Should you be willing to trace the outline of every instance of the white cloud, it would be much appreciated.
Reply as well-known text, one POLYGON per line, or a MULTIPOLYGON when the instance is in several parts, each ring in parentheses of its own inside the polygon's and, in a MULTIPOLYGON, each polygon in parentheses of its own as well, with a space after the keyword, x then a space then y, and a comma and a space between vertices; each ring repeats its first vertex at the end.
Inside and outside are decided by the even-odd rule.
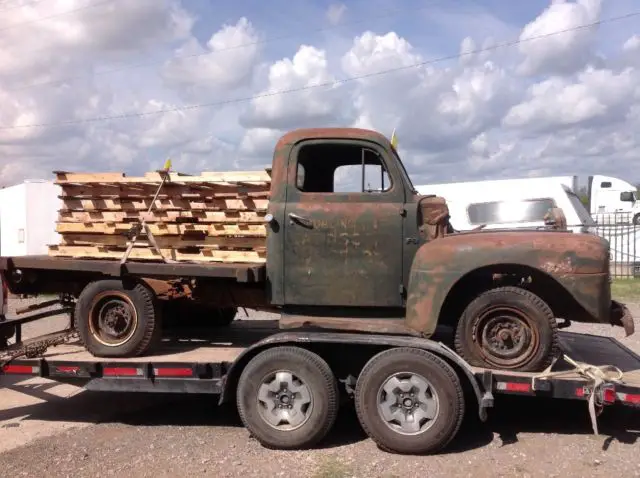
POLYGON ((634 51, 640 49, 640 35, 635 35, 631 37, 624 43, 623 48, 626 51, 634 51))
POLYGON ((520 52, 524 55, 524 59, 520 66, 520 72, 527 75, 550 74, 568 74, 578 71, 591 61, 593 57, 593 48, 597 27, 576 29, 579 27, 599 20, 601 11, 601 0, 578 0, 574 1, 560 0, 552 0, 548 8, 533 21, 526 25, 519 38, 524 42, 519 45, 520 52), (545 36, 556 32, 573 29, 557 35, 545 36), (531 39, 539 36, 543 38, 531 39))
POLYGON ((259 56, 259 38, 251 23, 244 16, 234 25, 225 25, 211 36, 204 49, 195 38, 191 37, 188 42, 175 51, 176 56, 167 62, 164 69, 164 77, 171 84, 178 87, 188 87, 193 86, 201 89, 224 90, 234 89, 240 86, 247 86, 259 56))
POLYGON ((268 85, 266 89, 258 93, 258 97, 252 100, 250 109, 242 118, 242 124, 251 128, 289 129, 306 125, 314 125, 334 121, 341 117, 341 98, 338 87, 332 86, 336 78, 329 72, 326 51, 302 44, 292 59, 286 58, 275 62, 270 68, 268 76, 268 85), (288 94, 273 94, 273 93, 297 90, 288 94), (317 89, 318 85, 327 85, 317 89))
POLYGON ((561 127, 574 126, 596 120, 609 123, 624 121, 632 102, 639 99, 637 86, 640 76, 637 71, 629 68, 617 73, 610 70, 599 70, 589 67, 578 74, 576 81, 555 77, 536 84, 531 87, 525 101, 512 107, 504 119, 505 125, 548 131, 561 127))

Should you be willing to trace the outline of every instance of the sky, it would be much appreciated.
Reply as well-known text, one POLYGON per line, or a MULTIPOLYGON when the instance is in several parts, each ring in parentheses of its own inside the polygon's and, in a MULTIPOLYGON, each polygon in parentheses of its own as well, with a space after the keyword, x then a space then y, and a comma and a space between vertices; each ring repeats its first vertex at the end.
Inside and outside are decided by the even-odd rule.
POLYGON ((28 179, 53 179, 52 171, 121 171, 130 176, 159 168, 169 156, 175 170, 188 173, 233 170, 258 170, 270 165, 275 141, 286 131, 300 127, 337 126, 372 128, 388 135, 396 128, 401 156, 415 184, 533 176, 606 174, 640 183, 640 4, 635 0, 350 0, 271 0, 0 0, 0 185, 7 186, 28 179))

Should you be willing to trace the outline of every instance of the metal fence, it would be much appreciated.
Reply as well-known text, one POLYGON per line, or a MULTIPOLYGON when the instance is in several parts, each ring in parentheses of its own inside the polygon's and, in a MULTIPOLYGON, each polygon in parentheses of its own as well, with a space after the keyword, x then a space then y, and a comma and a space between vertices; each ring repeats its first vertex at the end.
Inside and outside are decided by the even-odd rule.
POLYGON ((640 247, 638 247, 638 239, 640 239, 640 235, 638 231, 640 227, 633 224, 633 214, 625 212, 619 212, 615 213, 604 213, 592 215, 596 225, 596 233, 602 237, 609 241, 610 247, 611 275, 615 278, 633 278, 640 277, 640 247))

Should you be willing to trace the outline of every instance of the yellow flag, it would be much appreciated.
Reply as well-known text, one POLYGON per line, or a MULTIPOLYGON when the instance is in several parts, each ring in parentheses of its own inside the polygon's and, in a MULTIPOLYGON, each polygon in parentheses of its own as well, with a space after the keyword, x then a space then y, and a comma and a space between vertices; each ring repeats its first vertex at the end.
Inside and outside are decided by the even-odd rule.
POLYGON ((394 130, 393 130, 390 142, 394 149, 397 149, 397 146, 398 142, 395 127, 394 130))
POLYGON ((164 171, 168 171, 170 170, 172 165, 171 163, 171 159, 170 158, 165 161, 163 169, 164 171))

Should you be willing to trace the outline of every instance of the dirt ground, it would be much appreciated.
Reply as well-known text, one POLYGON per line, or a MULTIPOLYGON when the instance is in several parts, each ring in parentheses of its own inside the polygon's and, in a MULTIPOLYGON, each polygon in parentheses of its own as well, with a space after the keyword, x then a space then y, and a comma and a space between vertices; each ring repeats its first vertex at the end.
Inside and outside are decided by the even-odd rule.
MULTIPOLYGON (((299 477, 356 477, 471 476, 475 477, 526 476, 640 476, 639 438, 640 434, 640 411, 607 411, 599 420, 600 436, 592 435, 586 405, 577 402, 554 403, 516 398, 498 400, 487 423, 482 424, 469 413, 458 436, 445 452, 436 456, 402 456, 381 452, 363 433, 351 408, 343 409, 335 428, 325 442, 315 450, 288 452, 267 450, 249 437, 233 410, 217 407, 212 397, 88 392, 78 388, 39 379, 18 381, 0 376, 0 460, 3 476, 55 477, 62 476, 144 476, 299 477)), ((640 331, 627 339, 619 328, 578 324, 569 330, 611 336, 640 353, 640 331)), ((64 324, 57 318, 44 323, 31 325, 25 335, 35 334, 64 324)), ((640 303, 631 303, 630 308, 636 317, 640 317, 640 303)), ((261 318, 251 313, 251 319, 261 318)))

